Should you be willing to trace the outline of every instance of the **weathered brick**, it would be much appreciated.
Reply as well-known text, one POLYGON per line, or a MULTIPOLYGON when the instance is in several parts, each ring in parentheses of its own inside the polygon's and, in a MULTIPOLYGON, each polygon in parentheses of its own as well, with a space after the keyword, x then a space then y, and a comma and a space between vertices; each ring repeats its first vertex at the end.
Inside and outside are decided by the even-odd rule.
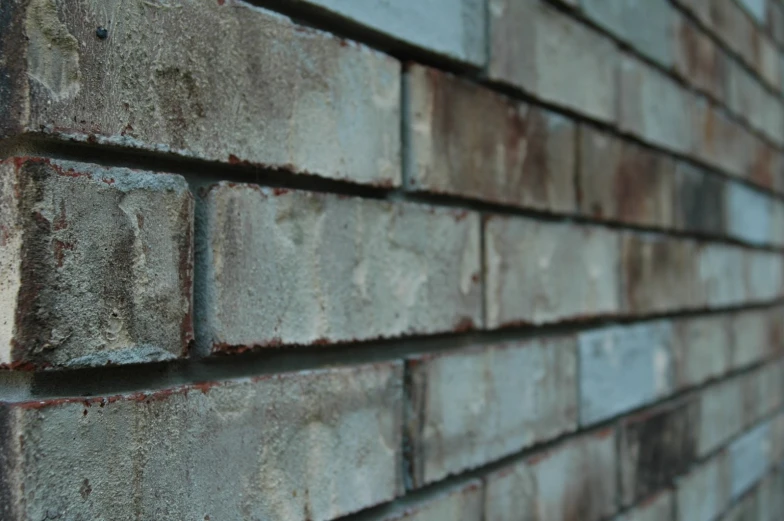
POLYGON ((696 279, 697 245, 693 241, 679 240, 657 235, 634 233, 626 233, 622 238, 621 276, 624 299, 623 309, 628 312, 639 314, 646 314, 699 306, 701 302, 700 282, 696 279))
POLYGON ((727 220, 727 234, 733 238, 760 245, 769 244, 772 234, 772 225, 771 221, 772 211, 772 199, 764 193, 735 182, 731 182, 726 184, 726 208, 725 213, 727 220))
POLYGON ((670 492, 663 492, 645 501, 634 509, 626 512, 617 519, 617 521, 672 521, 674 508, 674 494, 670 492))
POLYGON ((780 253, 760 251, 747 251, 744 258, 746 285, 746 292, 748 300, 754 302, 764 302, 781 297, 784 291, 784 261, 780 253))
POLYGON ((667 228, 673 226, 674 161, 663 155, 582 124, 580 134, 578 179, 580 188, 580 212, 594 217, 627 223, 667 228))
POLYGON ((726 227, 725 222, 726 181, 707 171, 679 161, 674 172, 674 221, 676 228, 692 232, 704 233, 714 235, 724 235, 726 227))
POLYGON ((729 478, 729 464, 726 451, 718 454, 703 464, 691 470, 688 474, 676 480, 676 509, 678 521, 713 521, 726 507, 729 501, 729 478))
POLYGON ((552 223, 514 217, 490 216, 485 223, 485 250, 487 326, 493 328, 511 324, 539 324, 617 314, 618 309, 618 235, 608 230, 596 227, 579 226, 569 223, 552 223))
POLYGON ((759 72, 765 82, 772 88, 776 90, 781 89, 781 72, 780 68, 781 64, 779 51, 776 45, 768 37, 762 36, 759 39, 760 44, 759 57, 759 72))
POLYGON ((672 333, 670 324, 667 321, 626 327, 611 327, 579 334, 580 378, 579 392, 580 398, 580 423, 585 425, 601 421, 652 402, 672 392, 673 387, 670 348, 672 333))
POLYGON ((191 312, 192 231, 193 200, 182 177, 38 158, 16 158, 0 162, 0 222, 2 250, 0 257, 0 296, 3 302, 0 332, 0 363, 10 367, 85 366, 132 363, 172 359, 186 354, 192 335, 191 312))
POLYGON ((621 497, 624 505, 631 505, 668 486, 676 476, 685 473, 696 458, 695 424, 698 416, 697 402, 693 400, 687 400, 667 405, 626 418, 621 421, 619 454, 621 474, 621 497))
POLYGON ((612 122, 616 120, 615 102, 616 98, 615 83, 619 57, 618 51, 611 40, 538 0, 489 0, 490 52, 488 75, 493 80, 519 87, 542 99, 577 111, 595 119, 612 122))
POLYGON ((719 521, 772 521, 765 518, 760 518, 759 503, 759 489, 755 488, 742 497, 729 508, 723 515, 719 517, 719 521))
POLYGON ((724 110, 703 99, 695 99, 691 106, 693 128, 691 132, 693 143, 693 154, 704 162, 719 168, 734 176, 743 178, 761 175, 757 172, 767 172, 769 165, 767 156, 754 157, 755 147, 755 142, 752 135, 745 130, 739 123, 730 118, 724 110))
POLYGON ((779 200, 771 200, 771 243, 775 246, 779 247, 784 246, 784 203, 779 200))
MULTIPOLYGON (((726 43, 733 51, 741 56, 745 62, 753 66, 756 62, 759 43, 757 29, 750 17, 746 16, 738 3, 734 0, 712 0, 709 7, 710 15, 710 20, 709 24, 715 35, 726 43)), ((702 0, 692 0, 692 2, 699 2, 702 0)))
POLYGON ((259 188, 254 185, 218 183, 204 192, 202 259, 205 268, 200 281, 210 302, 199 310, 207 349, 217 353, 284 344, 315 344, 467 329, 481 322, 479 220, 476 214, 412 204, 392 204, 387 202, 316 193, 259 188))
POLYGON ((466 484, 446 491, 433 498, 411 505, 401 511, 375 517, 380 521, 482 521, 483 515, 483 504, 482 485, 480 481, 472 480, 466 484))
POLYGON ((779 319, 767 311, 748 311, 736 314, 731 320, 730 324, 733 342, 731 365, 732 369, 739 369, 762 361, 771 357, 781 347, 774 345, 774 339, 779 335, 778 326, 774 321, 779 319))
POLYGON ((6 405, 2 408, 3 449, 10 466, 5 467, 2 496, 8 500, 6 518, 10 521, 45 518, 134 520, 139 519, 257 519, 328 520, 392 498, 402 491, 400 452, 402 411, 402 366, 398 363, 384 363, 202 384, 158 392, 108 398, 64 399, 6 405), (46 494, 31 494, 36 490, 45 490, 46 494))
POLYGON ((751 127, 764 134, 767 138, 780 145, 784 142, 784 109, 779 99, 764 89, 762 83, 739 63, 730 60, 727 72, 728 80, 728 105, 733 112, 748 123, 751 127))
POLYGON ((747 413, 744 409, 746 398, 745 378, 737 377, 730 380, 721 382, 706 389, 699 396, 700 403, 699 428, 697 434, 697 452, 700 457, 704 456, 724 445, 727 441, 740 432, 746 424, 747 413))
POLYGON ((741 6, 743 6, 748 13, 756 22, 762 26, 764 26, 766 22, 768 10, 768 0, 738 0, 741 6))
POLYGON ((740 248, 726 246, 710 243, 701 243, 698 248, 698 254, 696 274, 698 288, 702 296, 700 301, 703 306, 711 308, 717 308, 735 305, 747 301, 750 295, 747 279, 744 275, 749 258, 748 252, 740 248))
POLYGON ((721 376, 729 370, 733 350, 731 323, 725 315, 698 318, 682 319, 673 322, 673 336, 671 348, 673 360, 673 370, 676 389, 698 385, 710 379, 721 376))
POLYGON ((576 209, 574 177, 575 159, 575 125, 571 120, 534 106, 519 103, 477 85, 434 70, 413 64, 406 75, 408 87, 409 111, 407 128, 410 159, 407 180, 410 189, 451 194, 505 204, 561 212, 574 213, 576 209))
POLYGON ((771 462, 774 465, 780 466, 784 461, 784 413, 778 413, 771 421, 771 448, 770 452, 771 462))
POLYGON ((448 58, 480 67, 484 66, 486 60, 485 17, 485 6, 481 0, 460 0, 456 3, 452 0, 406 0, 389 3, 370 3, 359 0, 289 0, 272 3, 315 7, 318 11, 360 25, 398 41, 421 48, 429 52, 443 55, 448 58))
POLYGON ((518 521, 523 512, 532 519, 599 521, 616 512, 615 500, 617 487, 616 470, 615 437, 612 430, 582 436, 560 445, 554 449, 531 457, 522 462, 492 474, 486 479, 485 500, 485 521, 518 521))
POLYGON ((114 0, 97 3, 86 0, 24 0, 4 3, 4 20, 14 21, 0 30, 10 51, 0 68, 8 94, 0 105, 0 135, 35 134, 62 140, 85 141, 231 163, 243 163, 370 184, 389 185, 400 183, 400 65, 395 59, 320 32, 298 26, 283 17, 240 1, 186 0, 127 2, 114 0), (96 38, 98 26, 108 27, 108 39, 96 38))
POLYGON ((727 61, 724 51, 704 32, 688 18, 679 14, 675 19, 672 35, 674 39, 674 71, 691 84, 719 100, 723 100, 725 96, 725 80, 727 61))
POLYGON ((667 68, 673 65, 673 41, 671 37, 676 20, 677 13, 667 0, 649 0, 643 3, 624 0, 580 0, 582 9, 587 18, 625 42, 643 54, 667 68))
POLYGON ((577 420, 576 387, 576 343, 573 337, 529 341, 517 344, 499 345, 435 355, 424 355, 410 359, 407 364, 407 445, 411 453, 409 460, 414 486, 420 486, 466 469, 476 467, 576 428, 577 420))
POLYGON ((621 129, 631 133, 648 142, 678 152, 687 153, 693 148, 692 135, 691 105, 694 95, 681 87, 661 72, 633 57, 625 56, 620 65, 619 107, 618 122, 621 129))
POLYGON ((746 433, 731 444, 728 449, 731 469, 731 482, 730 489, 732 498, 736 499, 758 482, 768 470, 771 465, 770 457, 771 445, 771 426, 769 422, 765 422, 746 433))
POLYGON ((746 425, 751 424, 757 420, 768 416, 780 408, 784 402, 784 364, 780 361, 767 364, 748 377, 747 386, 747 408, 753 417, 746 425))
POLYGON ((768 29, 774 41, 780 45, 784 45, 784 5, 777 1, 769 2, 768 25, 768 29))
POLYGON ((784 474, 781 470, 777 468, 767 476, 757 488, 756 493, 758 519, 761 521, 769 521, 778 520, 784 518, 784 494, 781 493, 784 488, 784 474))

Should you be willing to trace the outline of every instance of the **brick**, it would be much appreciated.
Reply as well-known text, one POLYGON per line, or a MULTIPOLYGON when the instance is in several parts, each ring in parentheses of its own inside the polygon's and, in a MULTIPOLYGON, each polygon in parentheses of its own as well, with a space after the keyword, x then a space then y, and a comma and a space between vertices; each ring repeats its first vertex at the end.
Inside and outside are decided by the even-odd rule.
POLYGON ((778 200, 772 200, 770 205, 771 207, 771 244, 778 247, 784 246, 784 203, 778 200))
POLYGON ((643 3, 620 0, 580 0, 583 12, 587 18, 625 42, 647 57, 657 62, 665 68, 672 66, 674 50, 671 37, 677 14, 672 6, 665 0, 654 0, 643 3))
POLYGON ((745 177, 752 183, 760 187, 772 190, 778 190, 776 177, 781 169, 781 156, 775 147, 754 136, 748 135, 748 145, 750 149, 748 156, 748 162, 745 171, 745 177))
POLYGON ((772 199, 761 192, 735 182, 731 182, 726 184, 726 202, 727 232, 729 236, 747 242, 759 245, 769 244, 772 233, 771 212, 772 199))
POLYGON ((780 68, 781 64, 779 51, 776 45, 768 37, 761 36, 759 39, 760 45, 759 72, 765 82, 773 89, 777 91, 781 89, 781 72, 780 68))
POLYGON ((407 181, 410 189, 450 194, 517 206, 561 212, 574 213, 576 209, 574 177, 575 161, 575 125, 571 120, 534 106, 519 103, 477 85, 435 70, 411 64, 407 75, 409 110, 407 131, 410 158, 407 181))
POLYGON ((407 443, 414 486, 418 487, 463 470, 476 467, 575 429, 577 424, 576 377, 577 358, 575 338, 564 337, 485 347, 436 355, 418 356, 407 361, 407 443))
POLYGON ((695 99, 691 106, 694 127, 691 132, 693 143, 693 154, 701 160, 726 172, 735 177, 745 178, 755 176, 759 176, 768 171, 769 158, 765 156, 754 157, 755 145, 754 137, 735 121, 722 109, 703 99, 695 99))
POLYGON ((771 448, 770 453, 771 459, 771 463, 776 466, 780 466, 784 461, 784 413, 778 413, 771 421, 771 448))
POLYGON ((765 520, 766 518, 758 517, 761 513, 759 509, 759 489, 755 488, 739 499, 739 501, 732 505, 728 511, 718 519, 721 521, 746 521, 765 520))
POLYGON ((402 491, 401 469, 402 369, 400 363, 383 363, 202 384, 156 392, 106 398, 44 400, 4 406, 1 414, 4 436, 3 455, 10 464, 1 487, 8 521, 59 517, 73 519, 256 519, 327 520, 391 499, 402 491), (30 494, 31 490, 47 490, 46 494, 30 494))
POLYGON ((691 129, 693 124, 691 118, 691 107, 693 95, 679 86, 674 81, 652 67, 632 57, 626 56, 621 63, 619 77, 619 107, 618 122, 621 130, 628 132, 652 144, 685 154, 693 148, 691 129))
POLYGON ((699 428, 697 434, 697 451, 700 458, 714 451, 722 446, 734 436, 742 431, 752 413, 744 409, 748 393, 745 378, 739 377, 723 381, 704 390, 699 396, 700 404, 699 428))
POLYGON ((361 0, 346 1, 342 0, 295 0, 283 3, 300 6, 311 6, 326 14, 359 25, 397 41, 423 49, 430 53, 435 53, 456 61, 465 62, 477 67, 483 67, 486 61, 485 12, 484 4, 479 0, 460 0, 457 4, 452 0, 406 0, 387 3, 369 4, 361 0))
POLYGON ((751 408, 756 412, 755 419, 759 419, 768 416, 773 413, 784 405, 784 363, 780 360, 768 364, 763 367, 753 376, 751 380, 755 388, 753 401, 756 407, 751 408))
POLYGON ((777 333, 776 324, 772 322, 778 319, 766 311, 749 311, 739 313, 732 318, 730 325, 733 338, 733 344, 731 365, 732 369, 739 369, 769 358, 776 353, 777 346, 773 345, 773 341, 777 333))
POLYGON ((492 80, 516 86, 546 101, 577 111, 597 120, 612 122, 616 120, 615 99, 615 79, 619 59, 618 52, 612 41, 538 0, 489 0, 490 52, 488 76, 492 80))
POLYGON ((622 502, 626 505, 631 505, 670 485, 675 477, 686 472, 696 458, 695 422, 698 415, 697 402, 692 400, 670 404, 621 420, 619 453, 621 476, 620 481, 622 502))
POLYGON ((675 387, 679 389, 695 386, 717 377, 724 375, 730 369, 733 345, 731 323, 725 315, 677 320, 673 322, 673 340, 671 346, 675 387))
POLYGON ((784 495, 781 493, 784 488, 784 475, 780 469, 776 469, 765 478, 757 488, 756 499, 757 499, 758 519, 766 521, 772 521, 777 519, 781 519, 784 514, 784 495))
POLYGON ((673 387, 670 348, 672 334, 670 324, 665 322, 624 327, 610 327, 580 334, 578 338, 579 347, 580 387, 580 421, 583 426, 604 420, 652 402, 670 393, 673 387))
POLYGON ((713 32, 731 48, 734 52, 742 57, 746 63, 752 65, 756 63, 756 51, 758 47, 758 40, 757 29, 751 18, 745 15, 742 9, 735 0, 713 0, 710 9, 711 17, 710 24, 713 32))
POLYGON ((186 354, 192 337, 191 308, 192 239, 193 200, 181 176, 100 167, 88 164, 28 157, 0 161, 0 225, 3 249, 0 259, 2 314, 0 333, 0 363, 9 367, 87 366, 135 363, 173 359, 186 354))
POLYGON ((579 519, 586 521, 598 521, 616 512, 615 498, 616 492, 616 458, 612 430, 582 436, 560 445, 554 449, 531 457, 519 463, 496 472, 486 478, 485 501, 485 521, 506 521, 519 520, 521 513, 526 513, 532 519, 579 519))
POLYGON ((308 192, 269 189, 221 182, 203 192, 203 277, 201 281, 211 304, 200 311, 204 337, 211 352, 227 352, 285 344, 318 344, 468 329, 481 322, 479 220, 476 214, 412 204, 400 204, 308 192))
POLYGON ((482 521, 483 505, 482 485, 480 481, 472 480, 465 485, 448 490, 434 498, 419 502, 404 509, 400 512, 395 512, 391 514, 376 517, 380 521, 482 521))
POLYGON ((726 507, 729 501, 729 466, 726 452, 721 452, 703 464, 691 470, 690 473, 676 480, 676 509, 678 521, 713 521, 726 507))
POLYGON ((515 324, 540 324, 617 314, 618 308, 618 236, 603 228, 537 221, 525 218, 492 216, 485 221, 485 286, 487 311, 486 326, 492 328, 515 324))
POLYGON ((774 41, 779 45, 784 45, 784 6, 779 2, 774 1, 769 3, 768 24, 768 29, 774 41))
POLYGON ((768 0, 739 0, 740 4, 757 23, 763 26, 765 25, 768 11, 768 0))
POLYGON ((768 421, 756 427, 733 442, 728 449, 731 468, 731 497, 735 500, 748 490, 762 478, 770 466, 770 442, 771 426, 768 421))
POLYGON ((739 63, 731 61, 727 70, 728 82, 727 92, 728 96, 727 103, 731 111, 769 139, 780 145, 784 139, 784 112, 780 101, 774 96, 764 89, 762 83, 739 63))
POLYGON ((697 256, 697 244, 691 241, 679 240, 656 235, 633 233, 626 233, 622 238, 621 275, 622 279, 623 309, 628 312, 638 314, 647 314, 699 306, 701 302, 700 282, 695 279, 697 256))
POLYGON ((616 521, 672 521, 674 508, 674 494, 670 492, 665 492, 657 495, 619 517, 616 521))
POLYGON ((673 182, 675 186, 674 219, 676 228, 687 231, 715 235, 724 235, 726 228, 725 205, 726 198, 725 194, 727 182, 710 172, 679 161, 675 169, 673 182), (710 211, 705 210, 710 207, 710 211))
POLYGON ((673 226, 674 161, 663 155, 637 145, 583 125, 580 129, 579 162, 580 212, 598 218, 634 224, 667 228, 673 226))
POLYGON ((4 6, 4 26, 0 30, 12 58, 0 66, 5 102, 0 110, 0 136, 31 134, 67 141, 84 141, 227 163, 238 163, 384 186, 400 184, 400 65, 395 59, 323 33, 298 26, 281 16, 240 1, 185 0, 135 2, 131 7, 118 0, 96 3, 86 0, 21 0, 4 6), (95 37, 98 26, 110 28, 107 40, 95 37), (122 11, 122 21, 112 14, 122 11))
POLYGON ((675 72, 688 82, 716 99, 721 100, 725 98, 725 81, 727 61, 724 51, 704 32, 686 16, 678 15, 675 19, 672 32, 674 39, 674 56, 673 65, 675 72))
POLYGON ((735 305, 744 302, 749 299, 750 294, 747 282, 748 277, 744 277, 744 272, 748 269, 747 265, 749 258, 746 251, 739 248, 706 243, 699 245, 697 264, 698 287, 701 291, 703 305, 710 308, 717 308, 735 305))
POLYGON ((784 261, 779 253, 760 251, 748 251, 744 259, 746 282, 746 292, 749 300, 755 302, 765 302, 778 298, 782 295, 784 280, 784 261))

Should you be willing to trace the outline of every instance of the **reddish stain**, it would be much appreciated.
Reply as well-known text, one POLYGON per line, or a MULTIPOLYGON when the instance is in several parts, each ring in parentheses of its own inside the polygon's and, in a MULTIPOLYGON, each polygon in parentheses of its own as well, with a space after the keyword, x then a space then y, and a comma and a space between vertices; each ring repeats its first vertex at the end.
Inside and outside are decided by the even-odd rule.
POLYGON ((115 183, 115 179, 111 178, 103 178, 102 181, 103 182, 109 185, 111 185, 115 183))
POLYGON ((54 253, 58 268, 63 266, 65 255, 66 250, 72 251, 74 248, 74 244, 61 241, 55 239, 53 243, 54 253))

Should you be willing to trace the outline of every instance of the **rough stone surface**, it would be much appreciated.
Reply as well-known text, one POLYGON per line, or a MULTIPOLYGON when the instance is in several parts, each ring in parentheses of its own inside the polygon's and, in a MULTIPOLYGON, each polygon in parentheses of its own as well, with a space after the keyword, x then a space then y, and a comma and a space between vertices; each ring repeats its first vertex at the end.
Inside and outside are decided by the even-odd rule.
POLYGON ((615 81, 619 58, 618 52, 612 41, 538 0, 489 0, 490 52, 488 74, 491 79, 521 88, 542 99, 580 112, 594 119, 611 122, 616 120, 615 100, 616 96, 615 81))
POLYGON ((631 224, 670 228, 673 224, 674 161, 665 156, 582 124, 580 128, 579 162, 580 212, 596 218, 612 220, 631 224))
POLYGON ((200 259, 205 267, 201 280, 208 304, 200 310, 202 337, 213 352, 229 352, 253 347, 287 344, 317 344, 469 329, 481 323, 479 220, 476 214, 411 204, 400 204, 308 192, 288 191, 222 183, 209 187, 203 195, 203 240, 200 259))
POLYGON ((677 476, 686 472, 696 458, 695 425, 698 412, 695 400, 683 400, 640 413, 622 420, 619 435, 619 445, 621 500, 626 505, 631 505, 665 488, 677 476))
POLYGON ((369 3, 363 0, 295 0, 279 1, 272 4, 281 3, 311 5, 344 19, 363 26, 399 41, 463 62, 480 67, 484 66, 486 60, 485 17, 485 6, 481 0, 460 0, 456 3, 452 0, 385 0, 369 3))
POLYGON ((21 0, 8 7, 8 15, 24 23, 26 37, 14 38, 14 59, 0 66, 0 74, 9 77, 11 95, 27 108, 4 122, 1 134, 36 133, 63 140, 86 141, 231 163, 243 163, 376 185, 391 185, 400 183, 400 65, 393 58, 320 32, 298 26, 283 17, 236 0, 158 0, 142 1, 110 0, 21 0), (108 29, 106 40, 95 37, 99 25, 108 29))
POLYGON ((559 212, 574 213, 576 209, 574 178, 575 158, 575 125, 573 121, 537 107, 519 103, 477 85, 433 69, 411 65, 406 76, 409 103, 407 132, 410 161, 407 166, 409 189, 450 194, 504 204, 559 212))
POLYGON ((596 227, 578 226, 571 224, 541 222, 525 218, 490 216, 485 223, 485 250, 487 327, 493 328, 513 324, 540 324, 568 320, 576 320, 616 314, 618 310, 618 236, 613 232, 596 227))
POLYGON ((474 348, 469 350, 415 357, 407 361, 407 415, 406 426, 413 485, 418 486, 441 479, 447 475, 487 463, 518 451, 535 443, 550 439, 577 427, 577 368, 576 343, 573 337, 529 341, 523 343, 474 348))
POLYGON ((483 517, 482 485, 480 481, 472 480, 465 485, 447 491, 432 499, 417 503, 399 512, 375 517, 379 521, 482 521, 483 517))
POLYGON ((675 386, 678 389, 695 386, 723 375, 730 369, 733 353, 733 320, 724 315, 706 317, 677 320, 673 322, 673 334, 671 348, 675 386))
POLYGON ((328 520, 392 498, 402 491, 400 452, 402 408, 401 364, 385 363, 196 385, 167 391, 126 396, 22 403, 4 406, 3 426, 11 436, 2 447, 10 464, 4 476, 3 495, 10 499, 10 521, 33 519, 110 519, 118 521, 145 519, 255 519, 328 520))
POLYGON ((691 106, 694 95, 681 87, 661 72, 635 58, 627 56, 621 62, 619 77, 619 103, 618 123, 622 131, 627 131, 648 142, 677 152, 686 153, 692 149, 692 115, 691 106))
POLYGON ((583 426, 604 420, 652 402, 669 394, 673 390, 672 361, 670 350, 672 332, 670 323, 666 321, 626 327, 620 326, 601 329, 580 334, 578 338, 580 377, 579 389, 580 403, 580 421, 583 426))
POLYGON ((0 162, 0 223, 2 251, 0 258, 2 314, 0 321, 0 363, 12 367, 85 366, 132 363, 172 359, 186 354, 192 337, 191 308, 192 237, 193 200, 182 177, 38 158, 16 158, 0 162))
POLYGON ((663 492, 647 500, 637 507, 619 517, 617 521, 673 521, 674 495, 670 492, 663 492))
POLYGON ((694 468, 686 475, 676 480, 676 510, 678 514, 677 521, 713 521, 725 508, 729 500, 729 466, 726 452, 722 452, 699 466, 694 468))
POLYGON ((608 517, 616 511, 615 499, 617 490, 615 440, 612 429, 571 440, 549 451, 534 455, 522 462, 489 475, 486 480, 485 501, 485 521, 518 521, 522 512, 532 519, 597 521, 608 517))
POLYGON ((672 5, 666 0, 649 0, 645 2, 637 2, 626 0, 579 0, 583 11, 587 18, 625 42, 647 57, 657 62, 666 69, 673 65, 673 39, 674 25, 677 20, 677 13, 672 5))
POLYGON ((730 489, 732 498, 736 499, 748 490, 762 478, 771 466, 770 456, 771 446, 771 424, 766 422, 749 431, 732 443, 728 449, 731 469, 731 480, 730 489))

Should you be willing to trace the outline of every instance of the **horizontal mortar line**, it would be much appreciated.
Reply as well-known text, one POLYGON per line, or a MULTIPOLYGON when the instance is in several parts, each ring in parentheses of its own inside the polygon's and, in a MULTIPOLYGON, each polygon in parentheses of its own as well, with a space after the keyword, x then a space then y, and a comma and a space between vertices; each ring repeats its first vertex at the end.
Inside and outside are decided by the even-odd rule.
MULTIPOLYGON (((325 178, 315 174, 304 174, 253 166, 233 165, 193 158, 181 158, 172 154, 131 152, 122 147, 100 146, 78 143, 67 143, 35 137, 27 137, 7 144, 4 151, 0 146, 0 159, 18 155, 44 156, 52 159, 92 163, 107 167, 119 167, 182 175, 188 182, 192 190, 197 194, 200 187, 220 182, 231 182, 331 194, 352 196, 378 200, 403 201, 488 214, 525 217, 543 221, 573 223, 598 227, 618 231, 628 231, 735 246, 751 251, 784 253, 784 246, 754 243, 723 235, 608 220, 596 219, 586 215, 520 207, 509 204, 496 203, 455 195, 413 191, 401 187, 393 189, 364 185, 348 181, 325 178)), ((784 198, 756 187, 756 191, 772 200, 784 202, 784 198)))
MULTIPOLYGON (((415 60, 425 64, 429 63, 445 72, 450 72, 465 77, 476 71, 473 79, 484 85, 497 90, 498 84, 487 79, 484 72, 489 63, 489 56, 485 56, 485 64, 480 67, 459 67, 455 65, 456 60, 444 59, 434 61, 431 52, 421 52, 422 47, 407 43, 396 53, 378 42, 392 42, 400 40, 360 24, 343 19, 339 16, 329 13, 324 9, 306 5, 290 5, 272 0, 245 0, 250 4, 274 11, 289 17, 296 22, 341 37, 353 40, 390 55, 402 61, 415 60)), ((544 0, 552 7, 607 38, 622 49, 665 75, 687 90, 709 100, 715 101, 710 95, 695 85, 687 82, 677 75, 670 69, 659 64, 617 36, 572 10, 558 4, 550 4, 550 0, 544 0)), ((760 131, 748 124, 725 104, 719 100, 715 100, 735 122, 778 151, 784 152, 784 145, 778 145, 760 131)), ((783 94, 767 89, 781 101, 783 94)), ((507 86, 512 91, 521 92, 519 87, 507 86)), ((755 72, 749 70, 755 78, 760 79, 755 72)), ((758 81, 764 87, 768 87, 762 82, 758 81)), ((744 65, 743 61, 735 60, 744 65)), ((589 117, 583 116, 592 121, 589 117)))
MULTIPOLYGON (((337 519, 344 521, 369 521, 385 514, 394 513, 427 500, 436 498, 443 493, 465 485, 475 480, 482 480, 492 473, 523 462, 529 458, 558 448, 564 444, 601 433, 611 428, 617 437, 620 427, 620 422, 626 417, 659 407, 697 393, 710 385, 704 385, 690 390, 678 396, 626 412, 619 416, 581 429, 564 433, 554 438, 534 444, 519 451, 470 469, 446 477, 442 479, 415 489, 407 489, 404 494, 393 500, 337 519)), ((781 407, 758 418, 739 433, 727 439, 725 444, 704 456, 693 460, 687 471, 671 478, 672 484, 678 478, 689 473, 718 455, 740 437, 784 412, 784 408, 781 407)), ((729 379, 753 372, 766 364, 762 363, 752 367, 748 367, 730 374, 723 379, 729 379)), ((616 445, 616 465, 620 465, 616 445)), ((619 508, 615 515, 626 510, 619 508)), ((712 383, 719 386, 721 381, 712 383)), ((637 506, 643 501, 637 501, 637 506)), ((670 488, 665 486, 662 490, 670 488)))
MULTIPOLYGON (((734 0, 735 5, 739 7, 743 11, 746 16, 753 24, 755 28, 766 34, 768 38, 779 51, 784 52, 784 44, 780 44, 774 37, 772 31, 768 30, 767 26, 762 24, 750 13, 747 10, 738 0, 734 0)), ((771 2, 778 5, 783 5, 777 0, 771 0, 771 2)), ((767 12, 766 14, 766 20, 767 18, 767 12)))
MULTIPOLYGON (((784 145, 777 144, 762 131, 753 126, 750 121, 744 120, 742 115, 731 108, 724 100, 713 96, 708 92, 700 87, 675 73, 673 69, 662 65, 642 52, 631 44, 587 17, 580 12, 557 3, 556 0, 542 0, 556 10, 611 40, 623 51, 637 59, 647 64, 666 76, 680 87, 710 101, 724 109, 734 122, 739 124, 777 150, 784 151, 784 145)), ((731 53, 730 57, 750 73, 759 85, 780 102, 784 101, 784 95, 768 86, 766 82, 754 71, 747 67, 743 60, 739 60, 731 53)), ((706 33, 707 36, 712 37, 712 35, 706 33)), ((784 103, 782 107, 784 111, 784 103)))
POLYGON ((697 318, 732 314, 742 311, 765 311, 784 304, 783 298, 772 302, 710 310, 678 312, 641 317, 621 317, 582 322, 563 323, 534 327, 522 327, 494 330, 478 330, 461 333, 448 333, 356 342, 335 343, 329 346, 316 346, 264 348, 241 354, 223 355, 140 364, 97 367, 77 369, 55 369, 36 372, 0 371, 0 401, 17 402, 74 397, 107 396, 138 392, 162 390, 208 381, 227 381, 264 375, 384 362, 392 362, 414 356, 449 352, 465 348, 520 342, 542 338, 573 335, 614 326, 635 325, 664 320, 697 318))

